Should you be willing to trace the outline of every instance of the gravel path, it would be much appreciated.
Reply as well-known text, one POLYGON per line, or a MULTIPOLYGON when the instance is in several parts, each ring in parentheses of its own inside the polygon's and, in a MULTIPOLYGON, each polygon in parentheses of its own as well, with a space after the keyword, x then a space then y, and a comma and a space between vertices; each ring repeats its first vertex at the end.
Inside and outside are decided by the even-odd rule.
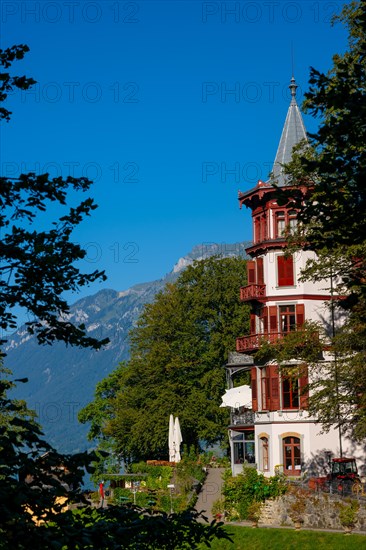
POLYGON ((204 515, 207 517, 210 522, 214 519, 211 512, 213 503, 221 497, 223 484, 222 475, 226 468, 209 468, 206 479, 199 494, 198 495, 198 499, 195 508, 199 512, 204 510, 205 511, 204 515))

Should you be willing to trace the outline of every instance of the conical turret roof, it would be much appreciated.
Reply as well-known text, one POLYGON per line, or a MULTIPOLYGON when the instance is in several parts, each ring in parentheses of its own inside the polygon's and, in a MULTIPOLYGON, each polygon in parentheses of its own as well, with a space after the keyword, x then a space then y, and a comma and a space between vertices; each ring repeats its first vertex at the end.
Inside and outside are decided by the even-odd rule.
POLYGON ((291 91, 291 100, 277 151, 272 171, 272 175, 270 181, 275 183, 280 186, 286 185, 286 177, 283 173, 283 164, 287 164, 291 160, 293 147, 302 140, 307 138, 304 124, 301 113, 296 100, 296 93, 297 85, 293 76, 289 87, 291 91))

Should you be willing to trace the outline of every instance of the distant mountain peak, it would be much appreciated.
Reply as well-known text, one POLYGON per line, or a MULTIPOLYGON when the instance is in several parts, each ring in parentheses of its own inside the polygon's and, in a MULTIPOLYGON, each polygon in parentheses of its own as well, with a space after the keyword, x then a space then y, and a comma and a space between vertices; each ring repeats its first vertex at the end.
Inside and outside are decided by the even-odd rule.
POLYGON ((245 250, 251 243, 204 243, 193 247, 191 251, 177 261, 171 272, 160 279, 151 282, 139 283, 123 291, 104 289, 94 294, 80 299, 70 306, 68 318, 77 323, 85 322, 87 333, 98 339, 109 338, 110 343, 99 351, 67 347, 62 343, 56 343, 51 346, 39 346, 34 338, 22 327, 10 337, 4 350, 8 354, 5 358, 5 366, 11 369, 17 378, 28 377, 29 382, 18 386, 15 392, 16 397, 27 400, 29 407, 36 410, 47 440, 60 452, 77 452, 91 446, 86 437, 88 427, 79 423, 76 417, 77 411, 92 400, 96 384, 105 377, 122 361, 129 358, 129 332, 135 325, 145 305, 152 302, 156 294, 164 288, 166 283, 175 281, 181 271, 196 260, 200 260, 216 255, 246 257, 245 250))
POLYGON ((174 273, 178 273, 187 267, 187 266, 192 264, 194 260, 190 258, 186 257, 181 257, 178 261, 174 266, 172 272, 174 273))
POLYGON ((227 243, 219 243, 207 242, 199 245, 195 245, 188 254, 180 258, 173 268, 172 273, 178 273, 184 269, 189 265, 192 265, 195 260, 199 261, 215 255, 226 257, 239 256, 245 258, 247 257, 245 250, 248 247, 253 243, 249 242, 227 243))

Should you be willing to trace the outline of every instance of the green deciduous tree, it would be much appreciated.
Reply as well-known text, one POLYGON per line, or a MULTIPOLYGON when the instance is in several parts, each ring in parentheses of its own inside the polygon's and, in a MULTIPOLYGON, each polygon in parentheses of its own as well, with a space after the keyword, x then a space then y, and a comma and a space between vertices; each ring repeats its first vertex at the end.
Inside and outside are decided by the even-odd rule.
MULTIPOLYGON (((94 457, 84 453, 73 455, 60 455, 45 442, 40 428, 24 402, 10 398, 8 392, 15 385, 6 376, 6 372, 1 368, 0 398, 0 548, 16 550, 41 549, 45 550, 64 549, 102 549, 109 550, 126 549, 167 550, 196 548, 200 542, 209 542, 213 537, 229 538, 219 524, 207 526, 196 521, 199 515, 193 511, 172 515, 141 509, 133 505, 96 509, 86 506, 81 509, 64 511, 64 507, 82 500, 81 483, 85 470, 91 471, 90 464, 94 457)), ((39 342, 51 344, 55 340, 61 340, 71 345, 98 348, 105 343, 88 337, 84 326, 75 326, 67 318, 69 307, 63 296, 64 291, 74 290, 104 277, 104 272, 82 273, 73 263, 85 257, 85 251, 71 240, 72 231, 95 207, 91 198, 67 209, 67 204, 77 191, 87 191, 92 183, 85 178, 50 179, 48 175, 22 174, 15 180, 0 177, 0 227, 2 231, 0 246, 0 329, 7 331, 16 328, 15 306, 22 306, 34 319, 27 323, 28 330, 37 336, 39 342), (50 229, 42 230, 42 215, 50 205, 59 207, 63 213, 50 229)), ((34 79, 12 76, 6 71, 0 78, 0 103, 15 88, 26 89, 34 83, 34 79)), ((21 45, 0 51, 0 65, 8 69, 13 61, 22 59, 29 47, 21 45)), ((9 120, 11 112, 1 106, 0 119, 9 120)))
POLYGON ((312 68, 310 75, 310 89, 305 94, 304 111, 320 119, 319 128, 315 134, 310 134, 311 154, 303 154, 297 155, 290 171, 294 177, 293 181, 296 187, 300 181, 311 188, 311 199, 302 204, 299 219, 304 223, 306 230, 306 239, 310 247, 318 251, 324 248, 330 251, 340 245, 351 246, 364 243, 366 238, 366 222, 364 214, 366 207, 366 193, 364 183, 366 176, 366 19, 366 4, 364 0, 347 4, 338 19, 347 26, 349 33, 349 47, 344 53, 334 55, 332 68, 325 75, 312 68))
POLYGON ((313 281, 328 279, 334 299, 338 296, 336 307, 336 317, 347 311, 349 319, 340 330, 331 330, 333 361, 323 364, 321 375, 313 387, 310 409, 315 412, 325 428, 338 423, 344 431, 351 430, 354 437, 361 440, 366 436, 365 380, 366 348, 366 188, 366 0, 359 0, 346 5, 337 20, 345 24, 349 32, 348 48, 344 53, 334 55, 332 68, 325 74, 311 68, 309 91, 305 95, 304 110, 319 119, 319 130, 314 134, 310 134, 310 148, 299 145, 286 169, 295 191, 279 190, 282 201, 292 200, 299 211, 299 231, 293 239, 294 246, 302 246, 316 252, 318 258, 308 262, 302 277, 313 281), (309 189, 304 199, 303 188, 309 189))
MULTIPOLYGON (((63 178, 50 179, 48 175, 22 174, 15 181, 0 177, 0 227, 1 231, 0 254, 0 328, 5 332, 16 328, 17 306, 23 307, 34 319, 26 324, 30 333, 35 333, 40 343, 50 343, 56 339, 72 344, 98 348, 104 343, 88 337, 83 326, 76 327, 66 319, 70 308, 62 295, 67 290, 74 290, 93 281, 106 278, 102 271, 84 275, 73 263, 86 255, 80 246, 71 241, 72 230, 96 207, 90 198, 67 210, 68 195, 78 191, 87 191, 92 183, 87 179, 63 178), (51 203, 60 205, 63 215, 47 230, 42 230, 42 215, 51 203)), ((92 459, 85 454, 71 455, 60 455, 43 440, 40 426, 35 421, 35 414, 27 408, 26 403, 9 397, 8 392, 15 384, 9 380, 10 373, 1 368, 0 393, 0 546, 6 548, 40 548, 57 547, 57 541, 37 527, 32 515, 43 520, 47 524, 61 509, 55 498, 63 496, 66 502, 73 502, 80 497, 80 487, 84 472, 92 459)), ((0 103, 4 102, 10 92, 15 89, 27 89, 35 83, 32 78, 11 76, 10 72, 3 72, 0 81, 0 103)), ((20 45, 0 51, 0 65, 9 70, 14 61, 22 59, 28 50, 28 46, 20 45)), ((0 119, 9 121, 11 112, 1 105, 0 119)), ((6 342, 6 336, 2 336, 0 344, 6 342)))
POLYGON ((227 360, 228 351, 235 349, 235 340, 239 333, 245 332, 248 326, 248 308, 239 301, 239 287, 246 282, 246 262, 239 258, 219 258, 215 257, 197 262, 183 271, 176 283, 167 285, 164 291, 158 294, 153 303, 147 305, 131 335, 131 358, 128 364, 119 366, 113 374, 98 386, 95 400, 81 411, 79 418, 83 422, 91 421, 90 438, 108 438, 114 453, 126 460, 168 458, 168 423, 170 413, 179 416, 184 444, 198 447, 200 439, 210 443, 222 439, 226 431, 228 416, 227 410, 219 407, 226 386, 224 365, 227 360), (112 385, 115 389, 109 394, 112 385))

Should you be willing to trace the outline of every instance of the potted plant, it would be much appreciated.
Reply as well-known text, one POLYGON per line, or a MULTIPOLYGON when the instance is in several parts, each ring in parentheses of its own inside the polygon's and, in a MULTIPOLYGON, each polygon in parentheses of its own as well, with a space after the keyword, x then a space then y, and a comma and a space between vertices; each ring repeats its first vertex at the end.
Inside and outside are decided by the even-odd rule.
POLYGON ((339 516, 340 522, 344 530, 345 534, 350 534, 354 528, 357 522, 358 517, 359 505, 357 501, 351 501, 349 505, 340 505, 340 509, 339 516))
POLYGON ((298 530, 301 528, 302 523, 304 523, 304 517, 306 509, 306 494, 299 489, 294 493, 294 499, 291 503, 289 509, 289 513, 290 517, 294 523, 295 529, 298 530))
POLYGON ((252 522, 252 526, 253 528, 257 528, 258 526, 258 522, 260 518, 261 514, 262 503, 258 501, 253 501, 248 507, 247 514, 247 518, 252 522))

